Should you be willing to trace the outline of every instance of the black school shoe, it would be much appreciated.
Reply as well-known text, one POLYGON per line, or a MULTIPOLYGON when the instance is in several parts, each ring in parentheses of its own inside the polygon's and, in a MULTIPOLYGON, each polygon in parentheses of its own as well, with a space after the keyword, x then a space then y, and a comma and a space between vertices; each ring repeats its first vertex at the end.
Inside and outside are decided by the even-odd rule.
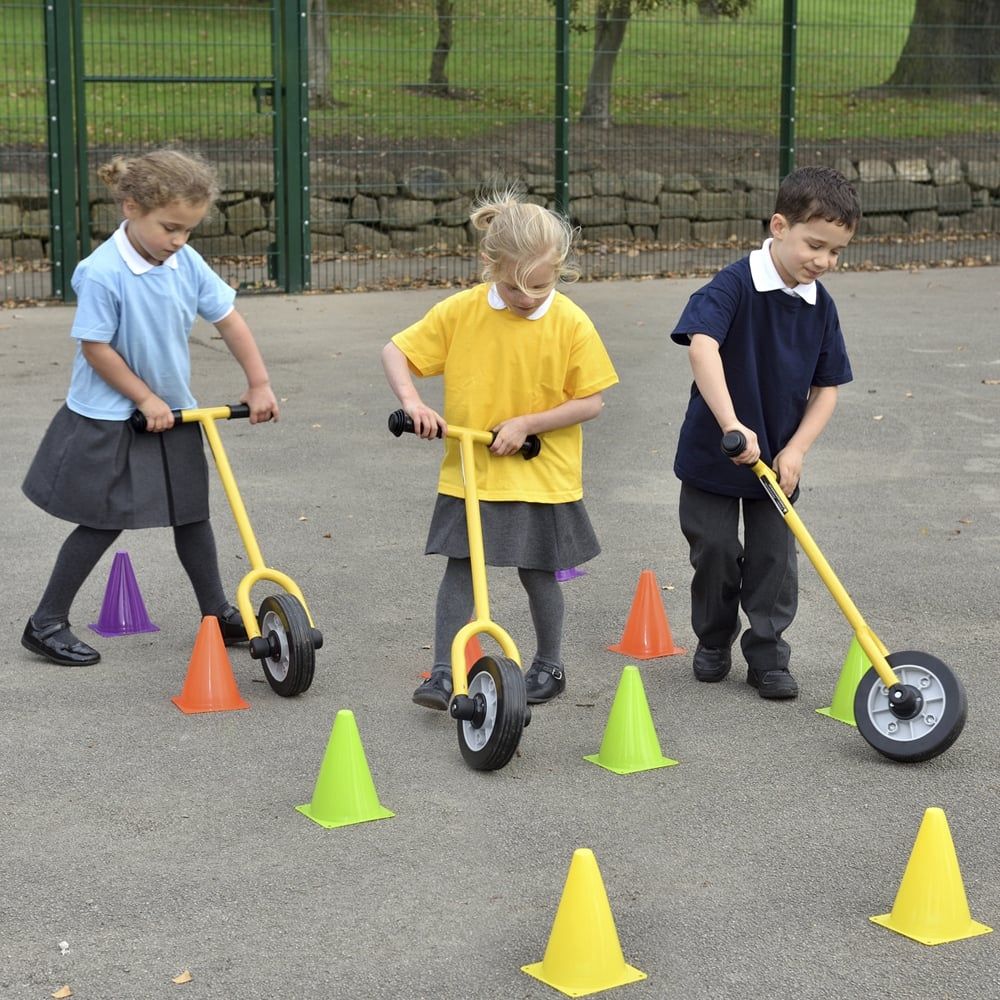
POLYGON ((759 697, 767 699, 792 699, 798 697, 798 686, 796 680, 787 669, 776 669, 759 674, 750 666, 747 677, 747 683, 758 690, 759 697))
POLYGON ((413 693, 412 701, 422 707, 439 710, 447 710, 450 702, 453 689, 451 678, 445 671, 436 671, 424 680, 413 693))
POLYGON ((68 621, 60 621, 40 629, 35 627, 29 617, 21 639, 21 644, 27 649, 57 664, 68 666, 80 666, 93 665, 100 661, 100 654, 94 649, 78 639, 70 630, 68 621), (68 632, 70 641, 57 640, 55 636, 64 631, 68 632))
POLYGON ((218 618, 220 630, 225 646, 231 646, 249 641, 247 632, 243 622, 241 612, 234 605, 228 605, 223 611, 216 616, 218 618))
POLYGON ((525 682, 528 705, 541 704, 551 700, 563 692, 565 688, 565 673, 561 668, 544 664, 534 663, 525 675, 525 682))
POLYGON ((730 673, 732 662, 731 647, 719 648, 706 647, 699 642, 693 657, 692 665, 694 675, 698 681, 712 683, 721 681, 730 673))

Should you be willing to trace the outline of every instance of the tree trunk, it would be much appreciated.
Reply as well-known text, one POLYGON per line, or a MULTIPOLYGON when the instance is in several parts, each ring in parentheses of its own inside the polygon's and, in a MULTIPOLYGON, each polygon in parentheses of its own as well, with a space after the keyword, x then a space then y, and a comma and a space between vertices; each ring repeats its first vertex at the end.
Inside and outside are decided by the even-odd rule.
POLYGON ((447 94, 449 86, 445 66, 452 45, 454 4, 453 0, 435 0, 438 28, 438 37, 433 51, 428 80, 428 86, 432 91, 447 94))
POLYGON ((991 90, 1000 82, 1000 5, 994 0, 916 0, 914 14, 907 40, 896 66, 886 85, 907 87, 914 90, 939 92, 943 89, 970 90, 991 90))
POLYGON ((594 123, 606 128, 611 124, 610 104, 614 66, 625 35, 631 13, 631 0, 600 0, 595 16, 595 29, 594 52, 583 105, 580 116, 581 121, 594 123))
POLYGON ((308 7, 308 81, 309 103, 311 107, 324 107, 334 104, 330 87, 330 57, 326 0, 309 0, 308 7))

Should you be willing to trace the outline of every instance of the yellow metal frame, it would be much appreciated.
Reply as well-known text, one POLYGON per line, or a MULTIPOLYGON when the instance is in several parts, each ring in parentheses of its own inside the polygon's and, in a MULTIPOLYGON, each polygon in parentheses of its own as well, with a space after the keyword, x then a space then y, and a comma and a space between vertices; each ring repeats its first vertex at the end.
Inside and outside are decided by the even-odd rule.
POLYGON ((888 649, 870 628, 814 541, 797 513, 782 490, 772 469, 759 459, 753 466, 753 471, 827 587, 855 632, 858 642, 885 686, 890 687, 899 683, 898 678, 886 660, 888 649))
POLYGON ((237 586, 236 599, 249 639, 259 638, 261 634, 250 596, 253 586, 264 579, 273 582, 298 599, 305 611, 311 627, 315 626, 302 592, 295 582, 284 573, 266 566, 252 529, 216 425, 216 421, 232 419, 232 408, 228 405, 180 410, 179 417, 182 423, 200 423, 210 446, 218 472, 249 560, 251 568, 237 586))
POLYGON ((492 445, 493 434, 449 424, 446 436, 459 440, 460 447, 474 602, 474 618, 457 632, 451 647, 452 682, 454 695, 468 695, 468 686, 465 653, 467 643, 474 636, 485 633, 498 643, 505 656, 521 666, 520 656, 512 637, 490 618, 490 614, 481 521, 475 475, 475 459, 474 448, 475 444, 492 445))

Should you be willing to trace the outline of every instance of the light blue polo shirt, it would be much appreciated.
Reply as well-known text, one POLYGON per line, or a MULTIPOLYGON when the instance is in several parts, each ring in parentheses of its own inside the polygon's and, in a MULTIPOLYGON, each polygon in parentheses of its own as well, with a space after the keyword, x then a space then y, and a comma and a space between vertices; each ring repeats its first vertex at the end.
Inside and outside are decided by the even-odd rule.
MULTIPOLYGON (((189 245, 158 266, 145 261, 127 240, 124 222, 109 240, 77 265, 71 282, 79 301, 70 334, 79 341, 108 343, 127 363, 128 367, 173 409, 194 407, 197 403, 190 390, 190 359, 188 339, 197 315, 214 325, 226 317, 234 308, 235 290, 228 286, 189 245)), ((88 364, 78 342, 67 399, 69 409, 93 419, 126 420, 135 409, 135 403, 107 384, 88 364)))

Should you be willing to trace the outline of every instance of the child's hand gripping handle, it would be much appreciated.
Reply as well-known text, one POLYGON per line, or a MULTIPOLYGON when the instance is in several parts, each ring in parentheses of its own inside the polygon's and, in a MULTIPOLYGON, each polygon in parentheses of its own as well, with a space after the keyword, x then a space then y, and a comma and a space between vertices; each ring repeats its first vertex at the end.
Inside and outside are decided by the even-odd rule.
POLYGON ((739 430, 728 432, 722 437, 721 448, 724 454, 728 457, 733 458, 745 450, 747 443, 745 435, 739 430))
MULTIPOLYGON (((246 403, 228 405, 229 414, 227 419, 250 418, 250 408, 246 403)), ((134 430, 140 433, 146 431, 146 417, 138 408, 130 416, 129 421, 134 430)), ((183 414, 198 411, 185 411, 181 409, 172 409, 175 422, 175 426, 183 421, 183 414)))
MULTIPOLYGON (((414 428, 412 420, 401 408, 389 414, 388 427, 393 436, 399 437, 405 432, 414 433, 414 428)), ((541 449, 541 439, 536 435, 528 435, 519 451, 525 460, 533 459, 538 455, 541 449)), ((442 436, 439 429, 437 436, 442 436)), ((495 440, 495 433, 491 436, 495 440)))

